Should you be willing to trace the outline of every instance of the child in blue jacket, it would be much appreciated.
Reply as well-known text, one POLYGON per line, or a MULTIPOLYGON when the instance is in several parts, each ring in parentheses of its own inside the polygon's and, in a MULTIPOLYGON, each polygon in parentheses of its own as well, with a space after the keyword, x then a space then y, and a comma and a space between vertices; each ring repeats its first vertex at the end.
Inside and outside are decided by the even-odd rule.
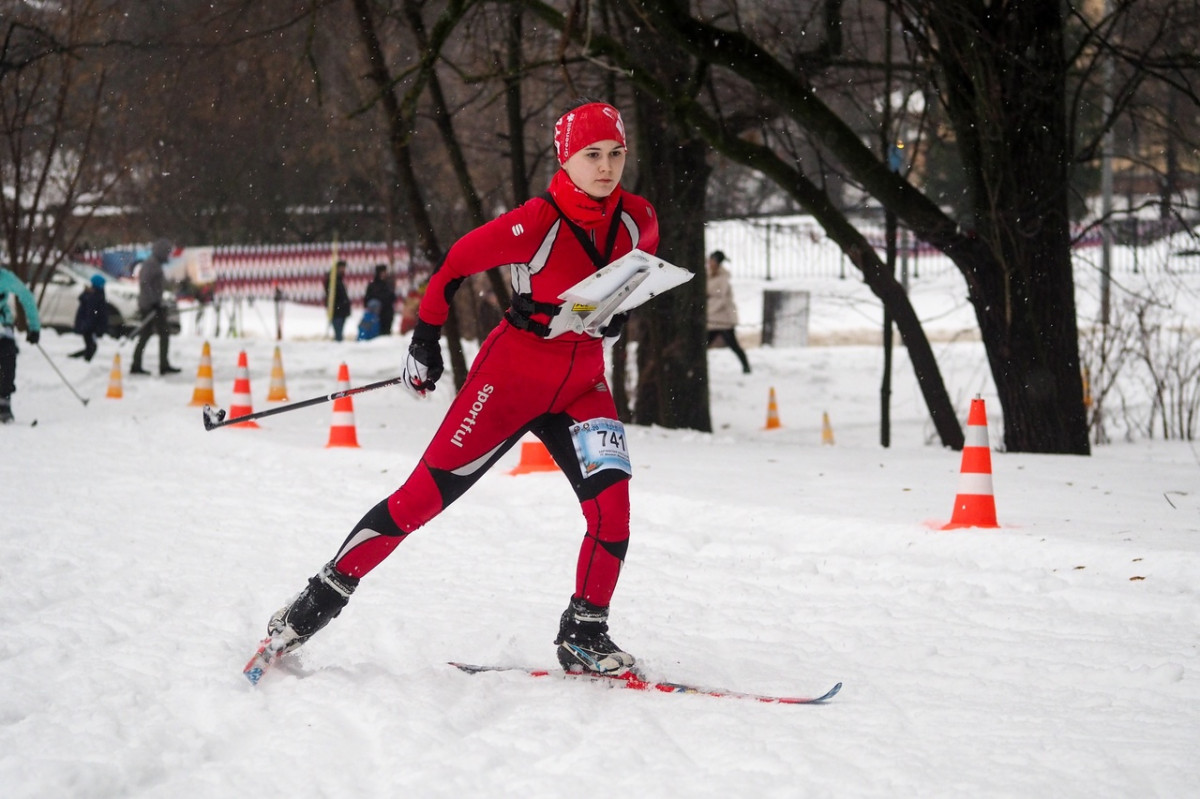
POLYGON ((375 338, 381 334, 381 324, 380 315, 381 303, 376 299, 372 299, 367 304, 366 309, 358 327, 358 340, 369 340, 375 338))
POLYGON ((79 296, 79 305, 74 322, 74 332, 82 335, 85 348, 72 354, 68 357, 77 358, 81 357, 90 362, 97 351, 96 338, 103 336, 107 329, 108 323, 107 305, 105 291, 105 278, 97 273, 91 279, 91 283, 79 296))

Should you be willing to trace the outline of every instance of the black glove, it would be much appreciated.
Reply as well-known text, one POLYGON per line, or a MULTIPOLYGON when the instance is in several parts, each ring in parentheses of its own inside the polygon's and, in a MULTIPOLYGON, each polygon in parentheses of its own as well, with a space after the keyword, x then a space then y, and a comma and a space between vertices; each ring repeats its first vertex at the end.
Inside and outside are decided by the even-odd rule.
POLYGON ((624 325, 628 317, 628 313, 619 313, 612 316, 604 327, 600 331, 605 338, 617 338, 621 333, 624 325))
POLYGON ((33 345, 37 345, 40 339, 40 331, 38 330, 29 329, 27 332, 26 337, 28 343, 33 345))
POLYGON ((440 346, 440 326, 429 324, 419 319, 413 332, 408 355, 403 372, 404 384, 411 390, 421 395, 428 391, 434 390, 436 381, 442 376, 444 369, 440 346))

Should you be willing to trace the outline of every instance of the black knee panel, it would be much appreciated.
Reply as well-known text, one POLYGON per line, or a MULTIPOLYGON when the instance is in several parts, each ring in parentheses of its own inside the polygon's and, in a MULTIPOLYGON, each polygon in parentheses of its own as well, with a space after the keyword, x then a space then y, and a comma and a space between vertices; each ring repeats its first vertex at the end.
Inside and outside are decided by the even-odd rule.
POLYGON ((622 481, 630 479, 630 475, 617 469, 605 469, 578 481, 572 481, 577 496, 580 501, 584 501, 595 498, 609 487, 622 481))
POLYGON ((604 548, 607 552, 618 560, 624 562, 627 553, 629 542, 629 538, 627 537, 619 541, 607 541, 599 540, 599 545, 604 548))
POLYGON ((390 536, 402 536, 407 535, 394 521, 388 508, 388 500, 384 499, 378 503, 367 512, 353 529, 351 536, 365 529, 373 531, 381 535, 390 536))

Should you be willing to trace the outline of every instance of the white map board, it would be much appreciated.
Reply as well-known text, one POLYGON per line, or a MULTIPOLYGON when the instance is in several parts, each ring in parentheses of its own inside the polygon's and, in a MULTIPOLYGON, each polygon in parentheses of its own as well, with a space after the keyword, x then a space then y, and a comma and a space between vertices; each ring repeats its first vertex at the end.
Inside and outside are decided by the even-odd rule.
POLYGON ((569 331, 595 334, 615 314, 628 311, 694 277, 693 273, 635 248, 629 253, 597 271, 558 296, 565 302, 562 310, 551 322, 551 337, 569 331))

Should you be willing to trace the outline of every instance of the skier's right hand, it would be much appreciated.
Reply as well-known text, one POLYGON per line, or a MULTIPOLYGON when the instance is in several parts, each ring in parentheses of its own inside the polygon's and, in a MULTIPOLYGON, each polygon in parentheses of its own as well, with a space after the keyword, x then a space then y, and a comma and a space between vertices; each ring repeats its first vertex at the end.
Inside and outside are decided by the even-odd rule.
POLYGON ((429 324, 419 319, 413 332, 406 363, 403 372, 403 381, 406 387, 422 396, 428 391, 434 390, 436 381, 442 376, 444 369, 440 346, 440 326, 429 324))

